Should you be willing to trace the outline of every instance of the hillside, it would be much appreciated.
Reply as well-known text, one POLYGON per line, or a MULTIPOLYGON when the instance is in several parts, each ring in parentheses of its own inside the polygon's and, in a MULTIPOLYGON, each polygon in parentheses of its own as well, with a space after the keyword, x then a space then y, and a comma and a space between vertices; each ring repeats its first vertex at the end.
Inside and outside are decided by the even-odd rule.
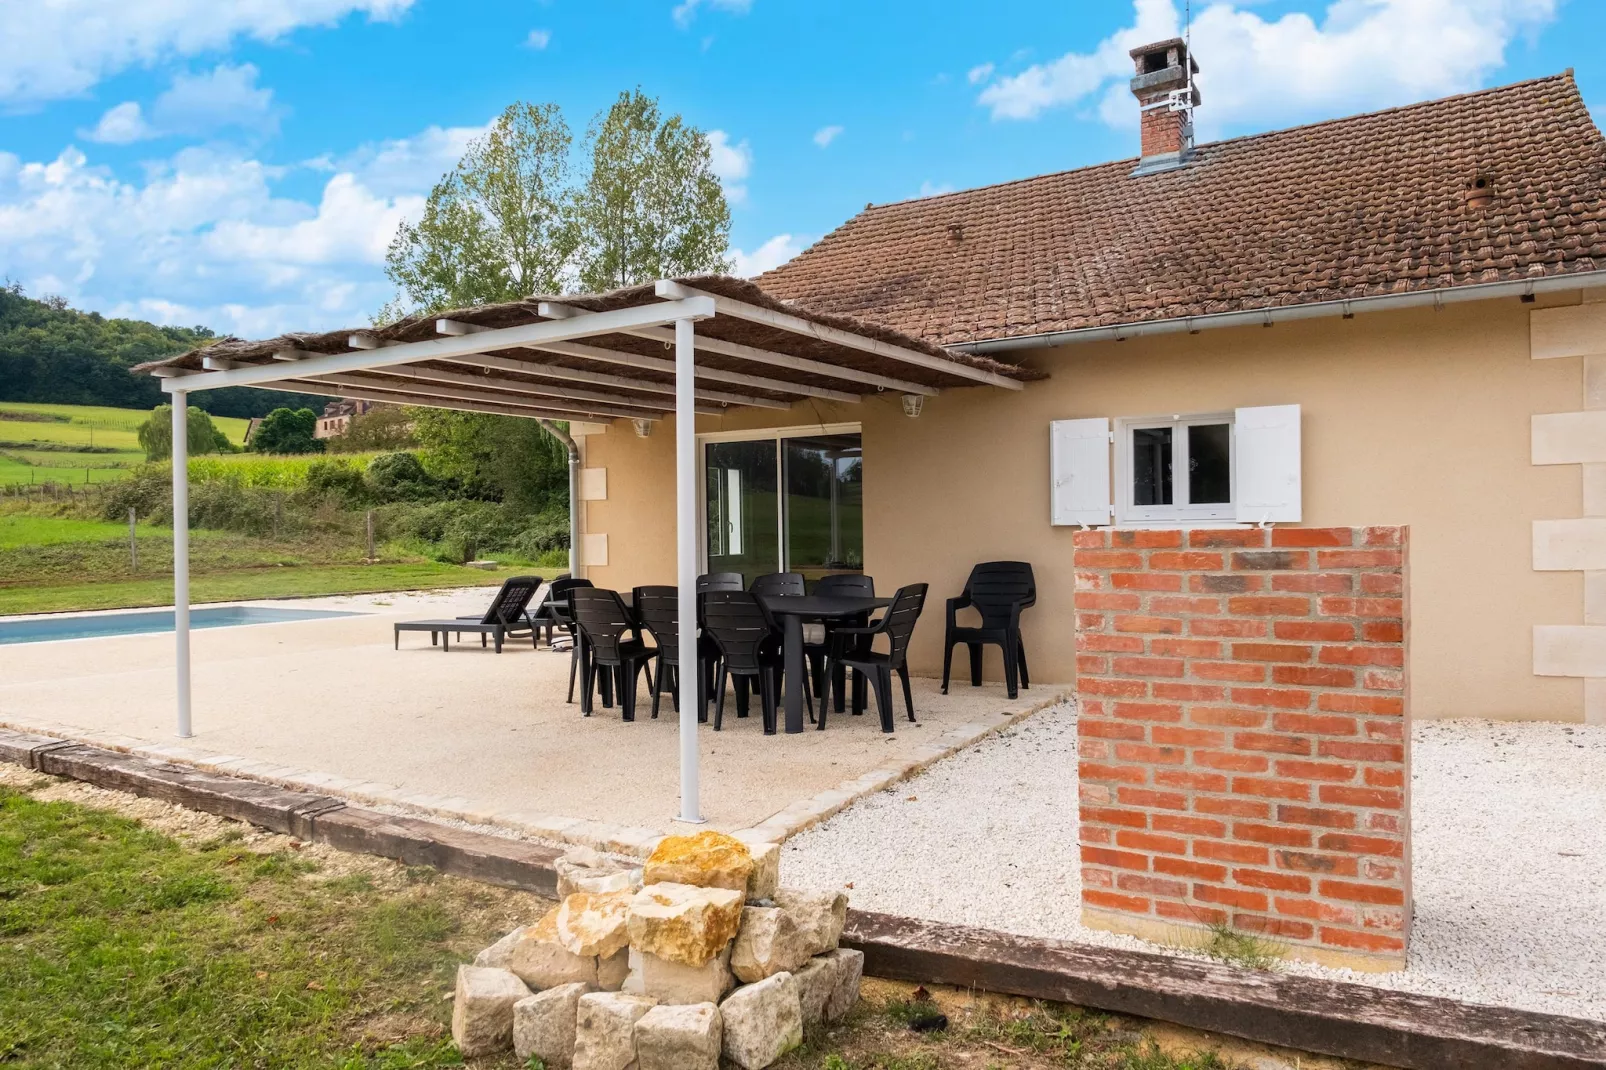
MULTIPOLYGON (((36 300, 26 296, 19 285, 0 286, 0 402, 29 402, 149 410, 165 400, 155 379, 128 373, 131 366, 203 345, 216 336, 209 328, 161 326, 140 320, 106 318, 98 313, 74 310, 59 299, 36 300)), ((244 418, 264 416, 278 406, 321 408, 325 399, 273 391, 231 388, 194 394, 192 402, 215 415, 244 418)))

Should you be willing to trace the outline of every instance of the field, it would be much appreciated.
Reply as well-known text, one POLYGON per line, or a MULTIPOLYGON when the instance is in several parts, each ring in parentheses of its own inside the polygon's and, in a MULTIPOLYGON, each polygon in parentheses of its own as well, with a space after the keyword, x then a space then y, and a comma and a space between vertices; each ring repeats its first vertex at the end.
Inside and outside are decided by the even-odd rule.
MULTIPOLYGON (((123 478, 129 469, 145 461, 137 440, 137 429, 150 415, 142 410, 0 401, 0 487, 22 484, 64 483, 76 485, 107 482, 123 478)), ((233 442, 242 443, 248 420, 214 417, 214 422, 233 442)))

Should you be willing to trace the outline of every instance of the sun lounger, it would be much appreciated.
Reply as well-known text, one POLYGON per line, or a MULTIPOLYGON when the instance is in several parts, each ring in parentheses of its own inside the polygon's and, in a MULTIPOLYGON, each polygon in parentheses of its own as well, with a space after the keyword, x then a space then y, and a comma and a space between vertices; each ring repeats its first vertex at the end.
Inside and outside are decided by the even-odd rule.
POLYGON ((433 645, 439 645, 448 651, 451 634, 479 633, 484 647, 489 640, 494 642, 496 652, 501 653, 505 638, 529 634, 535 646, 535 629, 526 612, 542 581, 536 576, 515 576, 506 580, 483 617, 428 620, 399 622, 394 625, 395 645, 399 650, 399 636, 404 631, 429 631, 433 645))

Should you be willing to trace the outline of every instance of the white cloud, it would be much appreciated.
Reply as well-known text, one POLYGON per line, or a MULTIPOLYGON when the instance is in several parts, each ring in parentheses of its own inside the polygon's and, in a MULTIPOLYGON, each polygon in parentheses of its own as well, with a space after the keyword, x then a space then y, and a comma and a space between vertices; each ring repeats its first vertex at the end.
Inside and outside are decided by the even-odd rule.
POLYGON ((122 144, 153 137, 179 135, 204 135, 227 126, 248 127, 256 132, 272 131, 278 122, 272 108, 273 90, 256 86, 258 71, 255 66, 222 64, 203 74, 179 73, 168 89, 157 97, 147 120, 138 102, 125 102, 108 109, 94 129, 80 133, 92 141, 122 144))
POLYGON ((826 148, 844 131, 844 127, 837 125, 829 125, 818 130, 813 136, 814 143, 821 148, 826 148))
MULTIPOLYGON (((51 161, 26 162, 0 156, 0 263, 31 292, 58 291, 81 307, 187 324, 204 323, 221 331, 260 336, 291 329, 330 328, 363 321, 393 293, 382 273, 383 254, 400 220, 422 210, 421 195, 377 192, 356 172, 342 169, 328 179, 316 204, 281 196, 272 188, 284 173, 257 161, 215 149, 190 148, 151 168, 142 182, 125 181, 72 147, 51 161)), ((367 157, 371 171, 380 153, 367 157)))
MULTIPOLYGON (((1556 14, 1557 0, 1331 0, 1319 21, 1295 11, 1269 21, 1240 3, 1216 2, 1196 14, 1192 29, 1193 49, 1202 69, 1198 82, 1204 101, 1197 118, 1204 136, 1233 124, 1266 126, 1397 104, 1474 89, 1503 64, 1508 42, 1549 22, 1556 14)), ((978 97, 996 119, 1030 119, 1053 107, 1078 105, 1098 97, 1097 114, 1110 126, 1135 127, 1138 115, 1125 85, 1132 72, 1129 48, 1179 34, 1179 14, 1174 0, 1135 0, 1133 21, 1087 53, 1071 53, 991 82, 978 97)))
POLYGON ((715 129, 706 134, 710 152, 710 168, 724 187, 727 199, 732 203, 741 203, 745 201, 747 192, 745 181, 751 170, 752 154, 749 144, 745 139, 732 145, 727 132, 715 129))
POLYGON ((432 126, 413 136, 370 144, 337 158, 321 157, 306 162, 306 166, 331 173, 348 172, 355 174, 362 184, 380 196, 391 197, 426 191, 453 169, 466 150, 470 141, 486 132, 490 123, 483 126, 445 128, 432 126))
POLYGON ((158 3, 129 0, 59 0, 55 2, 7 3, 3 38, 6 60, 0 67, 0 102, 31 103, 80 94, 107 76, 130 67, 227 48, 238 37, 272 42, 303 26, 330 25, 355 12, 376 20, 390 20, 404 13, 414 0, 239 0, 221 3, 216 0, 164 0, 158 3))
POLYGON ((128 101, 107 109, 94 128, 79 131, 80 136, 95 142, 114 144, 127 144, 152 136, 151 129, 144 119, 140 103, 128 101))
POLYGON ((532 29, 525 42, 528 47, 538 50, 545 50, 551 42, 551 31, 542 29, 532 29))
POLYGON ((791 234, 779 234, 766 241, 750 254, 739 249, 731 249, 735 275, 748 278, 764 273, 797 256, 802 250, 806 242, 799 237, 791 234))
POLYGON ((699 8, 705 5, 711 8, 730 12, 736 14, 746 14, 751 8, 752 0, 684 0, 672 9, 672 18, 680 28, 685 29, 692 23, 699 8))
POLYGON ((988 79, 995 69, 994 63, 988 62, 971 68, 967 73, 967 81, 971 84, 978 84, 988 79))

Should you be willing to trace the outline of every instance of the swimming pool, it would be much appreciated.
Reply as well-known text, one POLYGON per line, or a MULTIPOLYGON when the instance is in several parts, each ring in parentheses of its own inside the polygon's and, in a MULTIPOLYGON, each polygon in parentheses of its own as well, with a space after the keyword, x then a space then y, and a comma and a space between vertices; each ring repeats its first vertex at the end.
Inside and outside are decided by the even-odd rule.
MULTIPOLYGON (((15 621, 0 621, 0 645, 57 640, 169 632, 175 629, 175 613, 172 609, 142 612, 43 618, 15 621)), ((191 609, 190 624, 192 630, 248 625, 347 617, 359 614, 343 611, 235 606, 191 609)))

